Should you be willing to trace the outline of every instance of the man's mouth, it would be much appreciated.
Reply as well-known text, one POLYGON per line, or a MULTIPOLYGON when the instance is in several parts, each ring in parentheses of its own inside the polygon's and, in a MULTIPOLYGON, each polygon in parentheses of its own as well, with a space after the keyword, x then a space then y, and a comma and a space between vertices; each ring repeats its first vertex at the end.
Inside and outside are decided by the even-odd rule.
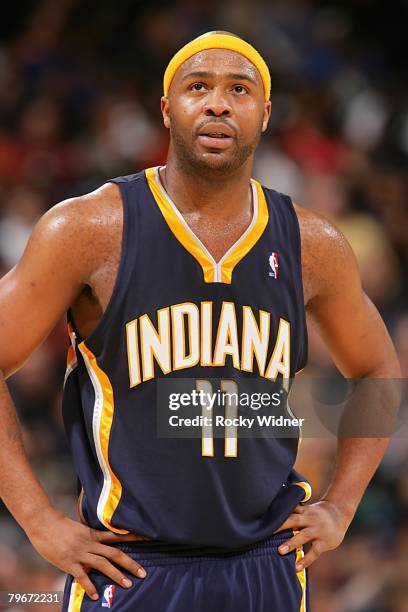
POLYGON ((212 151, 219 151, 227 149, 231 144, 233 140, 232 138, 223 134, 201 134, 197 137, 199 142, 203 148, 212 151))
POLYGON ((210 132, 212 133, 203 133, 199 135, 202 136, 206 136, 212 138, 231 138, 227 135, 222 133, 216 133, 210 132))
POLYGON ((205 148, 221 150, 225 149, 229 147, 232 141, 232 130, 228 126, 214 125, 208 125, 204 126, 198 136, 198 140, 203 147, 205 148))

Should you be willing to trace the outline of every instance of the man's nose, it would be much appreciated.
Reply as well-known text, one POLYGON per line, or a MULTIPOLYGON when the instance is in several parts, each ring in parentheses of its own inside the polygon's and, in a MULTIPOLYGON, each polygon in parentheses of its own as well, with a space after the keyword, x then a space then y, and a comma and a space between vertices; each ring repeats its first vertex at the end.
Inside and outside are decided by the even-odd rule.
POLYGON ((206 97, 204 107, 204 111, 207 116, 227 116, 231 114, 231 107, 228 101, 226 93, 217 88, 212 89, 206 97))

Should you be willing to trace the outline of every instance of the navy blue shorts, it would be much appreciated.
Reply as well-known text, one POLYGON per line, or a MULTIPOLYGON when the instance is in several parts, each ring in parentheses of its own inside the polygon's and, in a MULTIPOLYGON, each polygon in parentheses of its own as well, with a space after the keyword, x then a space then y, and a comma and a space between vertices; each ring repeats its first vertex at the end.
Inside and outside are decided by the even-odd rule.
POLYGON ((197 555, 191 556, 181 553, 136 552, 134 548, 127 543, 115 545, 140 563, 147 570, 147 577, 141 580, 123 571, 134 583, 128 590, 114 583, 95 569, 88 574, 98 591, 99 599, 94 602, 85 594, 83 588, 71 576, 67 576, 62 607, 63 612, 77 612, 100 611, 105 608, 125 612, 309 612, 308 591, 306 569, 296 574, 295 563, 304 553, 300 550, 281 556, 276 548, 291 536, 291 532, 282 532, 254 545, 244 552, 197 555))

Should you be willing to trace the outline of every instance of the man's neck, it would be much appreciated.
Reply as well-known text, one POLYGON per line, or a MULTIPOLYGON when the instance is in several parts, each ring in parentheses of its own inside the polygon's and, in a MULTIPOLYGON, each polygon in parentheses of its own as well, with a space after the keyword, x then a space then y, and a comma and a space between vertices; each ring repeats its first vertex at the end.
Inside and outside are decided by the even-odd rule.
POLYGON ((244 167, 229 175, 221 177, 215 172, 213 177, 206 177, 186 172, 172 159, 168 158, 166 166, 160 170, 160 178, 167 192, 182 214, 190 214, 196 212, 203 216, 229 217, 242 214, 252 209, 250 181, 252 166, 244 167))

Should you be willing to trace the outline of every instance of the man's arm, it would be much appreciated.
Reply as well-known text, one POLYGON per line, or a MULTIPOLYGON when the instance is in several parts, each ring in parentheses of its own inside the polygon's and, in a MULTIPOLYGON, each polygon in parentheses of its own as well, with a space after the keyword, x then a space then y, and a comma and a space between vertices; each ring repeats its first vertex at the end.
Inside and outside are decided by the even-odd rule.
POLYGON ((95 567, 123 586, 129 586, 129 581, 123 582, 126 576, 109 561, 114 561, 139 577, 144 577, 144 570, 129 557, 117 549, 106 545, 128 538, 108 532, 99 532, 66 517, 54 508, 34 473, 25 453, 17 416, 4 379, 19 368, 33 351, 45 338, 85 287, 90 285, 104 258, 104 243, 109 248, 109 228, 104 226, 109 222, 109 215, 103 215, 111 199, 117 195, 115 186, 108 185, 86 196, 61 203, 44 215, 35 228, 21 260, 11 271, 0 280, 0 417, 2 425, 0 429, 0 496, 14 517, 25 531, 39 553, 62 570, 75 576, 90 597, 95 596, 96 590, 84 570, 95 567))
MULTIPOLYGON (((398 405, 398 386, 392 383, 400 378, 400 367, 393 345, 383 322, 376 308, 362 290, 357 263, 351 248, 342 234, 325 219, 297 207, 302 239, 302 264, 307 314, 324 340, 337 367, 345 377, 356 379, 390 379, 390 385, 384 385, 381 390, 386 392, 386 397, 377 398, 379 403, 389 402, 392 411, 398 405)), ((298 571, 310 565, 322 552, 335 548, 340 544, 353 517, 363 494, 383 456, 389 441, 388 434, 383 437, 339 437, 335 469, 329 488, 320 502, 306 506, 299 506, 281 528, 292 528, 301 531, 280 547, 280 552, 284 554, 308 542, 312 545, 298 566, 298 571)))

